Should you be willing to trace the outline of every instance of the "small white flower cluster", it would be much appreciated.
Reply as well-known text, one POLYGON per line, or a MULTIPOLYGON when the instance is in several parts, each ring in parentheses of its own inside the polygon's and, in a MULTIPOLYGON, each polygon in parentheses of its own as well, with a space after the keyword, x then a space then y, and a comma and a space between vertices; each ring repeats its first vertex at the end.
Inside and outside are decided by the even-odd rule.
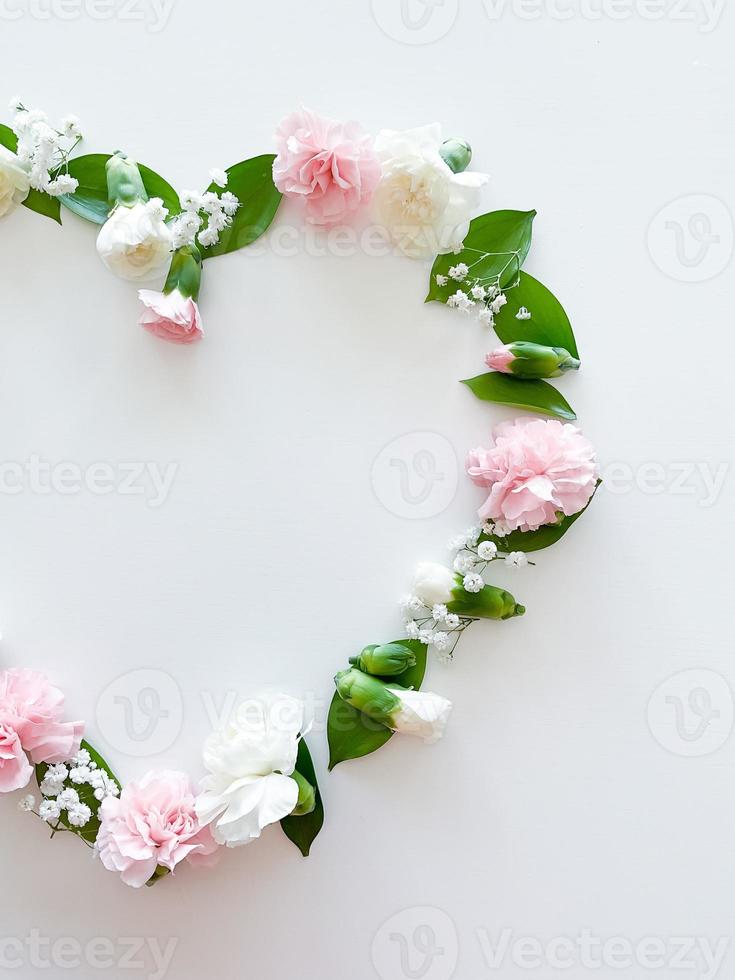
MULTIPOLYGON (((177 249, 198 242, 204 249, 218 243, 221 231, 230 225, 240 203, 237 197, 230 192, 218 193, 211 191, 200 193, 192 191, 183 191, 180 195, 182 213, 175 218, 171 225, 173 248, 177 249), (202 226, 206 219, 206 228, 202 226)), ((221 188, 227 187, 228 174, 224 170, 212 169, 209 176, 215 185, 221 188)))
MULTIPOLYGON (((507 297, 499 285, 507 268, 519 260, 516 252, 508 253, 508 261, 501 272, 490 278, 471 277, 472 267, 463 262, 450 267, 447 275, 435 274, 436 285, 443 287, 452 282, 461 283, 463 288, 459 288, 447 298, 447 306, 466 314, 477 311, 479 321, 490 328, 494 326, 496 316, 507 302, 507 297)), ((526 319, 531 317, 526 309, 522 308, 517 315, 519 319, 526 319)), ((474 265, 481 263, 491 253, 481 253, 474 265)))
POLYGON ((430 610, 417 595, 407 595, 401 601, 401 606, 404 612, 404 628, 409 639, 417 639, 428 646, 432 646, 444 662, 451 661, 454 649, 461 633, 471 621, 449 612, 445 604, 436 604, 430 610))
POLYGON ((523 567, 529 564, 527 557, 524 552, 500 552, 494 541, 479 541, 483 535, 505 537, 508 532, 497 523, 486 522, 480 527, 473 527, 463 534, 451 540, 448 548, 457 553, 453 563, 453 570, 464 576, 463 583, 466 590, 470 592, 479 592, 485 584, 481 574, 492 561, 502 560, 510 567, 523 567))
POLYGON ((14 113, 12 128, 17 137, 16 154, 21 167, 28 172, 31 187, 54 197, 75 192, 79 182, 66 172, 60 172, 67 164, 69 155, 81 139, 79 120, 74 116, 69 115, 62 120, 58 129, 51 126, 45 113, 37 109, 26 109, 18 99, 13 99, 9 106, 14 113))
POLYGON ((88 824, 93 812, 89 806, 80 801, 78 790, 73 787, 89 786, 93 789, 95 799, 99 802, 110 796, 119 796, 119 787, 104 769, 100 769, 86 749, 82 749, 69 762, 50 765, 40 785, 40 789, 44 799, 39 806, 39 816, 46 822, 56 821, 60 818, 62 811, 66 811, 69 826, 81 828, 88 824))

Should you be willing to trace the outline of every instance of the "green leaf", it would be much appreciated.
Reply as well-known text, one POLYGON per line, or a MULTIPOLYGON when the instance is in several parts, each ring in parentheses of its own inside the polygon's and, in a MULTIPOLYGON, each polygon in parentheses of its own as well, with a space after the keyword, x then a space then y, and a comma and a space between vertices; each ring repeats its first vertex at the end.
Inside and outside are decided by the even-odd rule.
MULTIPOLYGON (((225 190, 234 194, 240 200, 240 206, 235 214, 231 225, 222 231, 218 244, 201 250, 203 259, 232 252, 251 244, 267 230, 277 212, 282 196, 274 185, 272 176, 273 154, 266 154, 243 161, 227 169, 228 181, 225 190)), ((213 183, 207 190, 214 192, 222 191, 213 183)))
POLYGON ((491 372, 463 381, 479 399, 507 405, 532 412, 542 412, 559 418, 566 421, 576 420, 576 415, 571 407, 555 387, 542 380, 529 380, 517 378, 497 372, 491 372))
POLYGON ((4 124, 0 124, 0 144, 2 145, 14 153, 17 151, 17 137, 11 128, 4 124))
POLYGON ((436 301, 446 303, 449 296, 462 286, 451 278, 445 286, 436 285, 437 274, 448 276, 449 267, 462 263, 471 268, 470 277, 493 280, 498 276, 500 288, 506 288, 517 281, 519 273, 530 247, 535 211, 526 212, 507 210, 501 210, 482 215, 472 220, 461 253, 437 256, 431 269, 429 288, 425 301, 436 301), (479 253, 488 253, 484 259, 479 253))
MULTIPOLYGON (((31 188, 22 205, 37 213, 51 218, 61 225, 60 208, 60 202, 59 198, 31 188)), ((0 144, 13 152, 17 151, 17 137, 10 127, 0 123, 0 144)))
POLYGON ((316 796, 315 808, 311 813, 300 816, 287 816, 280 821, 283 830, 286 835, 299 849, 305 858, 309 855, 311 846, 314 840, 320 832, 324 822, 324 808, 312 759, 305 740, 302 738, 299 743, 296 770, 314 787, 316 796))
MULTIPOLYGON (((388 741, 394 733, 389 729, 374 721, 346 702, 335 692, 330 708, 328 720, 328 737, 330 749, 330 771, 339 763, 347 760, 360 758, 374 752, 388 741)), ((426 645, 417 640, 401 639, 390 642, 408 647, 416 656, 416 664, 398 676, 381 678, 390 684, 406 688, 420 689, 426 669, 427 649, 426 645)))
MULTIPOLYGON (((110 208, 108 201, 107 181, 105 168, 111 154, 89 154, 72 159, 69 163, 68 172, 80 182, 74 195, 63 195, 60 199, 65 207, 82 217, 96 224, 105 224, 110 208)), ((143 164, 138 164, 145 188, 149 196, 161 198, 171 217, 180 213, 181 209, 177 192, 166 180, 143 164)))
MULTIPOLYGON (((92 810, 92 816, 84 828, 74 828, 68 823, 66 812, 63 811, 59 823, 63 827, 91 844, 95 843, 100 826, 98 812, 101 802, 95 798, 93 788, 85 784, 80 786, 74 786, 78 793, 80 802, 86 804, 92 810)), ((121 790, 121 784, 101 755, 86 741, 82 739, 81 748, 87 750, 99 769, 104 769, 121 790)), ((49 766, 44 763, 36 765, 36 777, 39 788, 49 766)))
POLYGON ((541 527, 535 531, 514 531, 505 537, 483 534, 479 541, 493 541, 502 552, 521 551, 529 553, 539 551, 549 547, 561 539, 569 529, 585 512, 591 503, 602 481, 598 480, 592 496, 585 507, 578 513, 569 517, 564 517, 557 525, 548 525, 541 527))
POLYGON ((558 299, 541 283, 523 271, 518 286, 507 291, 507 303, 496 316, 494 329, 497 335, 504 344, 522 340, 552 347, 562 347, 575 357, 579 357, 575 338, 568 316, 558 299), (517 320, 516 315, 521 307, 526 307, 531 314, 531 318, 526 320, 517 320))
POLYGON ((53 197, 46 193, 31 189, 26 199, 22 202, 24 206, 33 211, 40 214, 51 218, 59 224, 62 224, 60 215, 61 209, 59 197, 53 197))

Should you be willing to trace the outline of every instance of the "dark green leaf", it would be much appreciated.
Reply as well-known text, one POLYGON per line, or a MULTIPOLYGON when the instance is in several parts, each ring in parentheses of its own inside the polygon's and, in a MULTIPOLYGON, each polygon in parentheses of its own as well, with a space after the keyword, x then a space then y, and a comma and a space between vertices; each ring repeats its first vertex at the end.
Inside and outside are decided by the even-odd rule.
MULTIPOLYGON (((340 762, 365 756, 377 750, 391 738, 394 732, 374 721, 346 702, 335 692, 330 708, 328 720, 328 737, 330 749, 330 758, 329 769, 331 770, 340 762)), ((402 639, 391 642, 409 647, 416 657, 416 664, 398 676, 389 678, 381 678, 390 684, 406 688, 420 689, 426 669, 427 649, 426 645, 417 640, 402 639)))
MULTIPOLYGON (((79 181, 79 185, 74 195, 65 195, 60 198, 65 207, 87 220, 100 225, 106 221, 109 211, 107 184, 105 167, 110 154, 89 154, 72 159, 69 163, 69 173, 79 181)), ((149 196, 161 198, 171 217, 181 211, 178 195, 172 186, 159 175, 142 164, 138 164, 145 188, 149 196)))
POLYGON ((573 524, 583 515, 591 503, 602 481, 598 481, 592 496, 585 507, 578 513, 569 517, 563 517, 558 524, 544 526, 535 531, 514 531, 505 537, 482 534, 480 541, 493 541, 502 552, 521 551, 529 553, 545 549, 554 544, 562 538, 573 524))
POLYGON ((4 124, 0 124, 0 145, 2 145, 14 153, 17 151, 17 137, 11 128, 4 124))
MULTIPOLYGON (((93 844, 96 840, 100 825, 98 814, 100 803, 94 796, 94 790, 88 785, 75 786, 79 796, 80 802, 85 804, 92 810, 92 816, 84 828, 76 828, 69 825, 64 811, 59 822, 65 828, 89 843, 93 844)), ((108 765, 96 750, 86 741, 82 740, 81 747, 89 752, 92 761, 96 763, 98 768, 103 769, 121 789, 121 784, 108 765)), ((48 769, 48 764, 42 763, 36 766, 36 777, 39 787, 48 769)))
MULTIPOLYGON (((268 154, 248 159, 227 169, 228 183, 225 190, 234 194, 241 202, 230 226, 221 232, 219 243, 201 251, 203 259, 232 252, 251 244, 267 230, 277 212, 282 196, 273 183, 272 170, 274 155, 268 154)), ((214 192, 222 192, 220 188, 213 184, 207 189, 214 192)))
POLYGON ((543 284, 523 271, 518 286, 507 291, 507 303, 495 317, 495 332, 504 344, 522 340, 552 347, 562 347, 575 357, 579 356, 573 331, 567 315, 559 301, 543 284), (517 320, 516 315, 521 307, 525 307, 531 314, 531 318, 526 320, 517 320))
MULTIPOLYGON (((60 209, 60 200, 40 191, 31 188, 25 200, 22 202, 25 207, 37 213, 51 218, 61 224, 60 209)), ((10 127, 0 123, 0 144, 13 152, 17 151, 17 137, 10 127)))
POLYGON ((461 284, 450 279, 444 287, 436 284, 436 274, 447 275, 450 267, 462 263, 466 264, 471 270, 469 279, 481 278, 489 281, 499 277, 500 288, 505 288, 516 282, 522 265, 529 251, 535 210, 527 212, 504 210, 484 214, 472 220, 461 253, 437 256, 431 269, 429 289, 425 302, 433 300, 445 303, 449 296, 461 288, 461 284), (486 258, 481 258, 481 253, 488 253, 486 258))
POLYGON ((299 743, 296 770, 314 787, 316 795, 316 802, 314 810, 310 813, 302 816, 288 816, 281 820, 281 825, 285 834, 299 849, 304 857, 309 856, 311 845, 323 826, 324 818, 324 808, 312 759, 305 740, 302 738, 299 743))
POLYGON ((567 421, 576 420, 576 415, 571 407, 555 387, 542 380, 529 380, 521 379, 497 372, 490 372, 461 382, 468 386, 479 399, 507 405, 532 412, 540 411, 567 421))
POLYGON ((59 197, 53 197, 46 193, 31 189, 22 205, 35 212, 53 219, 59 224, 62 224, 60 213, 61 210, 59 197))

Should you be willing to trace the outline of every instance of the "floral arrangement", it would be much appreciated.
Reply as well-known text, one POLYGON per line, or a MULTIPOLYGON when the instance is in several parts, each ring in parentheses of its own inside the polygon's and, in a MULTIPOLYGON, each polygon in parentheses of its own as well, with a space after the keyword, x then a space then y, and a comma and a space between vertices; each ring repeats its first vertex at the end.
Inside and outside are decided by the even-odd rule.
MULTIPOLYGON (((489 371, 462 382, 480 399, 535 413, 497 425, 490 444, 467 453, 466 474, 484 493, 475 525, 451 541, 447 564, 422 560, 415 569, 412 591, 401 602, 403 625, 400 639, 365 646, 338 671, 327 723, 331 771, 338 763, 371 754, 397 733, 414 735, 431 744, 442 737, 453 705, 442 695, 422 690, 430 649, 444 663, 451 662, 465 629, 481 620, 508 621, 527 612, 511 593, 487 581, 497 561, 516 569, 535 564, 527 556, 558 543, 589 505, 599 483, 594 449, 574 424, 576 414, 558 389, 547 382, 581 367, 571 322, 555 295, 522 269, 530 248, 535 212, 503 210, 476 215, 488 176, 468 170, 472 154, 466 140, 443 139, 438 123, 403 132, 384 130, 374 138, 355 122, 337 122, 303 108, 283 119, 275 133, 276 154, 259 155, 210 174, 206 190, 177 192, 161 176, 121 152, 72 156, 82 137, 77 118, 70 116, 53 128, 44 113, 12 100, 12 126, 0 126, 0 218, 22 205, 61 224, 62 207, 98 226, 96 249, 108 271, 149 288, 139 288, 141 326, 155 337, 185 346, 204 336, 198 301, 205 261, 247 246, 267 231, 284 196, 300 203, 306 223, 324 227, 340 224, 369 207, 396 253, 432 262, 426 300, 438 302, 493 329, 500 342, 484 358, 489 371)), ((183 771, 154 771, 124 785, 84 736, 84 723, 64 721, 64 696, 38 671, 12 668, 0 672, 0 793, 24 792, 34 780, 39 794, 25 792, 18 803, 58 833, 73 833, 129 887, 151 886, 184 864, 210 866, 221 850, 251 843, 276 822, 306 857, 322 827, 325 812, 306 738, 309 730, 303 703, 289 695, 269 693, 241 704, 203 746, 204 775, 196 785, 183 771)))

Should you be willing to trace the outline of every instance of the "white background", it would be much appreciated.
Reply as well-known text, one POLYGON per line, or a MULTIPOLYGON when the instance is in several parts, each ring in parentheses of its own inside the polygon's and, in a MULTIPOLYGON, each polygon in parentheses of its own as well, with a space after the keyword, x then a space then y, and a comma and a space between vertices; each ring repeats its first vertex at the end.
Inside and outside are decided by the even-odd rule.
MULTIPOLYGON (((317 729, 311 738, 327 810, 327 825, 305 861, 275 827, 254 845, 229 854, 210 874, 190 869, 141 893, 126 888, 70 837, 47 843, 43 826, 2 799, 0 931, 4 939, 112 940, 115 965, 102 971, 87 951, 70 971, 58 948, 41 970, 27 946, 15 976, 156 976, 149 945, 126 966, 120 939, 177 941, 168 977, 435 980, 536 976, 710 977, 700 952, 677 972, 675 936, 712 944, 732 933, 735 746, 732 727, 732 400, 733 11, 712 22, 706 3, 573 3, 550 7, 444 0, 422 26, 404 26, 397 0, 257 4, 174 2, 162 27, 152 5, 30 7, 6 0, 2 28, 3 95, 83 119, 87 152, 123 149, 182 187, 204 186, 209 169, 271 150, 276 121, 300 103, 375 131, 433 122, 473 142, 474 168, 491 173, 485 208, 539 209, 528 268, 562 298, 576 328, 584 369, 561 383, 609 478, 586 517, 531 569, 496 574, 529 608, 524 620, 475 627, 449 669, 432 661, 426 683, 456 705, 445 740, 433 749, 407 738, 327 775, 323 718, 334 672, 361 646, 399 633, 397 604, 417 558, 443 559, 446 539, 471 523, 482 496, 462 475, 462 458, 506 412, 476 401, 456 381, 480 372, 492 339, 477 324, 434 304, 423 306, 428 269, 398 256, 315 254, 318 241, 301 236, 291 255, 269 244, 210 263, 201 299, 207 339, 189 350, 160 343, 139 329, 136 290, 105 272, 94 250, 94 228, 65 213, 63 229, 23 208, 1 224, 0 461, 176 463, 175 483, 163 507, 144 495, 2 493, 1 663, 41 667, 68 693, 69 715, 89 719, 89 733, 124 779, 165 764, 201 775, 200 748, 214 705, 272 683, 306 696, 317 705, 317 729), (430 517, 406 518, 395 465, 373 480, 373 463, 387 444, 408 433, 390 458, 440 448, 430 517), (133 697, 141 668, 160 671, 162 752, 133 758, 115 696, 133 697), (600 969, 576 947, 561 972, 547 943, 587 931, 599 940, 659 938, 664 956, 594 950, 600 969), (546 951, 523 966, 513 942, 533 936, 546 951), (503 933, 511 938, 495 969, 485 955, 503 933), (725 478, 714 500, 703 475, 725 478)), ((298 210, 284 205, 272 228, 302 227, 298 210)), ((719 976, 735 967, 735 939, 719 976)))

